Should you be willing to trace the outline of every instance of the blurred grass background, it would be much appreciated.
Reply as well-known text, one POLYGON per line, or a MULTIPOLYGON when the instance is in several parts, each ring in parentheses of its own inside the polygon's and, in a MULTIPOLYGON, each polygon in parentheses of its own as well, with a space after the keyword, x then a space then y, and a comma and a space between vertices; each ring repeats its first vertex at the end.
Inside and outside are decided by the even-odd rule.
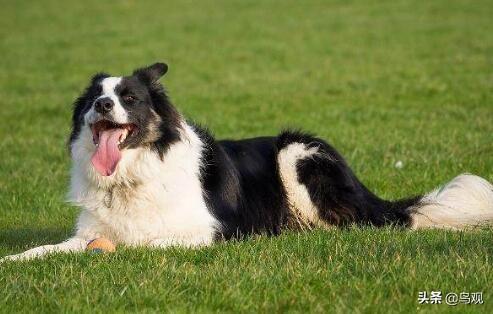
MULTIPOLYGON (((328 140, 343 153, 361 180, 379 195, 392 199, 428 191, 462 172, 472 172, 492 181, 493 55, 493 2, 487 1, 145 1, 1 1, 0 30, 0 256, 68 237, 78 210, 64 202, 70 167, 66 144, 70 126, 71 104, 95 72, 104 71, 117 75, 127 74, 137 67, 164 60, 171 68, 163 81, 177 107, 189 117, 209 126, 218 138, 236 138, 273 134, 286 127, 300 127, 328 140), (393 167, 398 160, 403 162, 403 169, 393 167)), ((485 290, 486 305, 456 309, 491 312, 493 308, 487 277, 492 278, 491 230, 456 234, 439 231, 408 233, 369 229, 297 235, 289 234, 273 239, 256 239, 190 252, 178 250, 155 252, 124 250, 111 257, 59 256, 37 263, 0 266, 0 300, 6 304, 0 311, 27 310, 87 310, 92 291, 98 291, 96 311, 139 309, 138 296, 145 295, 150 310, 201 311, 308 310, 313 311, 416 311, 418 289, 467 289, 485 290), (113 290, 111 267, 129 275, 118 278, 134 286, 132 297, 113 290), (312 254, 338 255, 336 271, 332 261, 316 262, 312 254), (136 284, 141 276, 157 280, 140 288, 136 284), (388 274, 381 278, 372 267, 388 274)), ((453 309, 444 305, 419 308, 448 311, 453 309)))

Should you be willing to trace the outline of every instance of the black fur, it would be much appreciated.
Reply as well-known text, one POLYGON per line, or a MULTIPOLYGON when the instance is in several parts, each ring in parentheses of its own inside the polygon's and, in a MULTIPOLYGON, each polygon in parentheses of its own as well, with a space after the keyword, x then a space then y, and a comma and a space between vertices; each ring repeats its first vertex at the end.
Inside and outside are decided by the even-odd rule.
POLYGON ((408 209, 418 201, 419 197, 393 202, 382 200, 369 191, 355 176, 340 154, 324 141, 304 133, 287 131, 276 137, 262 137, 236 141, 229 140, 216 142, 208 132, 196 126, 196 130, 206 145, 202 179, 204 191, 211 211, 223 225, 218 234, 226 239, 253 233, 279 234, 281 230, 292 226, 291 221, 292 215, 287 204, 286 193, 281 182, 277 162, 277 153, 289 144, 298 142, 318 147, 322 154, 299 161, 297 167, 300 184, 304 184, 308 189, 312 202, 318 207, 320 217, 329 224, 340 226, 351 224, 382 226, 389 224, 407 226, 411 223, 408 209))
POLYGON ((419 197, 412 198, 395 202, 384 201, 372 193, 359 181, 340 154, 332 147, 322 140, 309 135, 298 132, 285 132, 279 136, 278 148, 281 149, 291 143, 298 142, 318 147, 321 153, 309 158, 298 161, 297 168, 300 183, 307 187, 312 201, 318 208, 320 217, 332 225, 363 224, 371 224, 377 226, 382 226, 388 224, 394 224, 407 227, 411 222, 407 209, 418 201, 419 197))
MULTIPOLYGON (((298 160, 296 167, 299 184, 305 186, 312 202, 317 208, 319 217, 329 224, 339 226, 353 224, 381 226, 389 224, 408 226, 410 222, 410 208, 419 201, 418 197, 393 202, 380 199, 366 188, 356 177, 340 154, 323 140, 302 132, 286 131, 275 137, 262 137, 235 141, 231 140, 216 141, 212 135, 205 129, 190 123, 203 143, 201 178, 203 191, 209 210, 221 224, 216 236, 227 239, 255 233, 278 234, 285 228, 290 227, 293 216, 281 178, 277 159, 280 151, 293 143, 302 143, 309 147, 317 147, 319 153, 308 158, 298 160)), ((170 102, 163 87, 157 80, 168 71, 165 64, 157 63, 149 67, 136 70, 131 76, 124 77, 117 88, 117 92, 124 107, 131 115, 132 122, 138 126, 140 132, 126 145, 129 149, 139 146, 147 145, 163 158, 170 145, 180 140, 180 130, 183 119, 170 102), (133 100, 126 103, 124 95, 133 94, 133 100)), ((108 74, 97 74, 91 81, 90 85, 75 103, 73 118, 73 128, 70 141, 76 140, 80 132, 84 114, 90 109, 94 100, 101 93, 100 83, 108 74)))
MULTIPOLYGON (((179 140, 180 116, 176 109, 171 104, 162 85, 157 80, 166 73, 167 69, 166 65, 162 63, 157 63, 149 67, 135 70, 131 76, 123 77, 116 89, 121 104, 127 112, 131 112, 130 117, 130 122, 138 126, 138 131, 131 137, 126 140, 124 146, 127 148, 135 148, 144 145, 149 145, 162 156, 170 145, 179 140), (124 96, 132 95, 132 101, 126 101, 124 96)), ((103 79, 110 76, 105 73, 101 73, 94 76, 89 85, 84 92, 74 103, 73 123, 72 132, 70 138, 70 143, 76 140, 84 123, 83 117, 90 109, 95 99, 101 95, 101 83, 103 79)))
POLYGON ((78 138, 81 128, 84 123, 83 118, 85 113, 87 113, 92 105, 93 101, 100 95, 101 91, 101 87, 100 82, 105 78, 110 76, 105 73, 98 73, 92 77, 90 84, 85 90, 82 95, 78 97, 74 103, 73 107, 72 124, 72 131, 69 140, 69 145, 78 138))
POLYGON ((203 159, 202 183, 205 196, 212 214, 222 223, 222 229, 217 231, 219 236, 227 239, 254 233, 263 233, 273 235, 279 234, 288 221, 290 215, 285 193, 278 171, 276 137, 264 137, 237 141, 225 140, 216 142, 208 132, 196 127, 201 139, 207 144, 203 159))

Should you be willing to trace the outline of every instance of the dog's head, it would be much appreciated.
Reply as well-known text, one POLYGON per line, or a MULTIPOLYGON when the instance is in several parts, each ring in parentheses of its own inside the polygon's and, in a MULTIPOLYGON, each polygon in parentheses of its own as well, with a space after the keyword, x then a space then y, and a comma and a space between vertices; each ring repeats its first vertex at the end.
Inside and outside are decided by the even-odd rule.
POLYGON ((114 172, 125 151, 143 147, 155 148, 161 155, 167 146, 179 138, 180 116, 168 100, 163 87, 158 80, 167 72, 168 66, 163 63, 156 63, 151 66, 135 70, 131 76, 117 77, 102 73, 95 75, 85 91, 76 101, 74 107, 72 132, 70 138, 70 144, 72 151, 78 142, 91 143, 89 150, 92 165, 98 173, 104 176, 111 176, 114 172))

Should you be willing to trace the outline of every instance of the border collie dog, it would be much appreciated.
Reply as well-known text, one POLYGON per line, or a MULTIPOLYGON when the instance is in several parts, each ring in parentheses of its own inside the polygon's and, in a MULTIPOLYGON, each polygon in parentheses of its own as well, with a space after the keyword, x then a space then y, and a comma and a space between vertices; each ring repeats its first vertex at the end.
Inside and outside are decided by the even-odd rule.
POLYGON ((84 250, 90 240, 104 236, 117 244, 163 248, 170 246, 198 247, 208 245, 219 240, 243 237, 252 234, 276 235, 287 229, 325 228, 352 224, 382 226, 390 224, 410 228, 446 228, 459 229, 493 222, 493 185, 484 179, 470 174, 460 175, 447 184, 429 194, 396 201, 382 200, 370 191, 358 180, 340 154, 325 141, 304 133, 286 131, 276 136, 237 140, 216 140, 207 130, 186 121, 170 102, 159 80, 167 71, 167 64, 158 63, 137 70, 130 76, 116 77, 101 73, 94 76, 87 88, 74 104, 70 149, 72 160, 70 200, 81 208, 74 236, 63 243, 38 247, 17 255, 7 256, 3 260, 27 259, 55 252, 74 252, 84 250))

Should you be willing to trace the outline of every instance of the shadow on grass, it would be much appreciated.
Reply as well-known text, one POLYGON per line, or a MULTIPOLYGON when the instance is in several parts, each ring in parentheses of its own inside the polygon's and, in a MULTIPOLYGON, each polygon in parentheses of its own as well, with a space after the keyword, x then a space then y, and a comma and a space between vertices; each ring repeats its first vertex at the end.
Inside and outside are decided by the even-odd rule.
POLYGON ((47 244, 52 244, 60 242, 68 238, 71 234, 71 230, 64 228, 10 228, 6 229, 0 230, 0 247, 3 249, 9 250, 25 249, 36 246, 47 244))

